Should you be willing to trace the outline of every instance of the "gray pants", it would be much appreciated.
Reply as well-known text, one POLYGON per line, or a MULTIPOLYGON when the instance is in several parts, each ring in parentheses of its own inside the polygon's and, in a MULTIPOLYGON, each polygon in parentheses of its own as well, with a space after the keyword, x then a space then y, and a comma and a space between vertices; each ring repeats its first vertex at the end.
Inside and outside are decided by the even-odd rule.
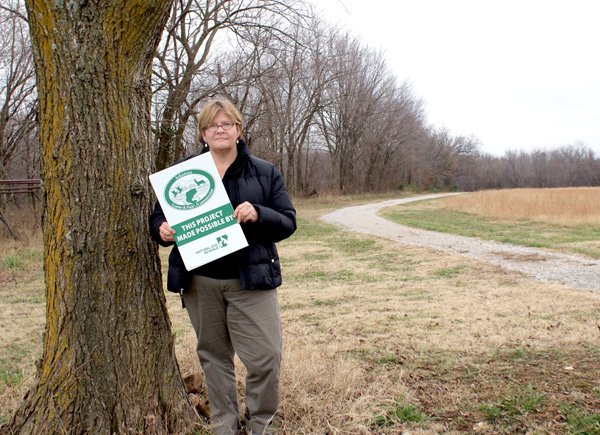
POLYGON ((246 388, 246 427, 254 433, 262 434, 278 410, 280 367, 282 345, 280 316, 276 290, 242 290, 239 280, 221 280, 195 275, 183 295, 184 301, 197 336, 197 352, 205 375, 210 406, 211 421, 215 434, 226 435, 237 433, 239 421, 239 413, 234 365, 234 353, 236 353, 247 369, 246 388))

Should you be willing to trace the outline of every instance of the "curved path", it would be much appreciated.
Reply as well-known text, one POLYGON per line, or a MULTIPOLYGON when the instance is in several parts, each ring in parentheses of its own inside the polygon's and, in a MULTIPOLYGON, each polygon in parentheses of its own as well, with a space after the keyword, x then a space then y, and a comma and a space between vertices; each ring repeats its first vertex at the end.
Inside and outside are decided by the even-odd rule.
POLYGON ((539 249, 513 245, 467 237, 417 229, 394 223, 378 216, 377 212, 383 208, 410 202, 447 196, 455 194, 436 194, 397 199, 339 209, 320 217, 323 221, 346 227, 354 231, 394 240, 403 244, 419 246, 459 254, 506 268, 522 272, 542 281, 557 282, 581 289, 600 290, 600 260, 569 254, 557 253, 539 249))

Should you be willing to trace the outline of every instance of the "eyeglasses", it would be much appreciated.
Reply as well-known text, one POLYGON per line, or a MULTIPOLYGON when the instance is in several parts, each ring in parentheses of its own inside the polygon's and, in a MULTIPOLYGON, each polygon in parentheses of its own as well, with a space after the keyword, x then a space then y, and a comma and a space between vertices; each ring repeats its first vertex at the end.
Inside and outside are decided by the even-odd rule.
POLYGON ((225 131, 227 131, 231 129, 235 124, 236 123, 230 122, 224 122, 220 124, 211 124, 206 127, 205 130, 213 133, 218 131, 219 128, 221 128, 225 131))

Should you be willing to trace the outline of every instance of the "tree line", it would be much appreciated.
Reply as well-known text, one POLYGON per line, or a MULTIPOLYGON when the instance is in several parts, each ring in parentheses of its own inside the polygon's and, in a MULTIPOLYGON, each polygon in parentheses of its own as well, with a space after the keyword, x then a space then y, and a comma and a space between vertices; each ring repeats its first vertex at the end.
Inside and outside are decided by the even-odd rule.
MULTIPOLYGON (((283 173, 290 192, 297 195, 331 192, 353 193, 410 189, 471 190, 512 187, 546 187, 596 185, 600 183, 600 159, 583 143, 566 144, 557 150, 507 151, 502 157, 481 153, 479 140, 472 136, 454 136, 449 131, 428 124, 422 100, 413 93, 409 82, 401 81, 390 69, 382 53, 367 46, 346 29, 335 28, 323 20, 304 1, 218 0, 177 0, 173 4, 170 16, 154 57, 153 68, 152 124, 154 170, 161 169, 198 150, 194 115, 208 98, 218 94, 229 96, 240 106, 246 121, 244 133, 254 153, 277 164, 283 173)), ((10 0, 0 8, 0 178, 37 178, 39 174, 37 99, 26 14, 21 0, 10 0)))

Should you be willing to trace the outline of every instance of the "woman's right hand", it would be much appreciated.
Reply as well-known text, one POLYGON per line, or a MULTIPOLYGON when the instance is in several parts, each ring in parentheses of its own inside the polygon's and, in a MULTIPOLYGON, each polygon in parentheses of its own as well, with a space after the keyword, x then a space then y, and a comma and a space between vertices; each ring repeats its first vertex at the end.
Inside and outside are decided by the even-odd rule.
POLYGON ((159 234, 161 238, 164 242, 174 242, 174 236, 175 232, 169 225, 166 221, 160 225, 159 230, 159 234))

